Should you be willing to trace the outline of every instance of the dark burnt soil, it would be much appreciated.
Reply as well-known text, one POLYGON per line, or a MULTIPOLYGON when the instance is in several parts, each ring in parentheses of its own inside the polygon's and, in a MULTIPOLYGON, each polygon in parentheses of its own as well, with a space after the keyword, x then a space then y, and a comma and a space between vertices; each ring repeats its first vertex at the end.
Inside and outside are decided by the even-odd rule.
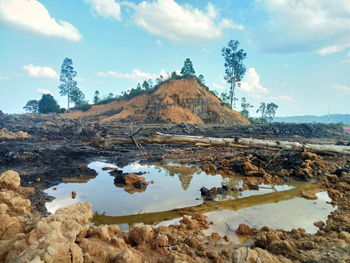
MULTIPOLYGON (((309 124, 303 125, 272 124, 235 126, 217 126, 180 124, 176 125, 147 124, 136 127, 132 125, 122 125, 113 123, 101 125, 95 122, 87 122, 68 119, 63 119, 56 115, 12 115, 0 114, 0 127, 13 132, 24 131, 33 137, 26 139, 0 139, 0 173, 12 168, 21 174, 21 185, 35 187, 36 193, 32 199, 33 203, 41 212, 45 212, 44 203, 50 198, 43 194, 42 190, 60 183, 65 178, 91 178, 97 175, 94 171, 87 168, 87 164, 92 161, 104 159, 119 166, 123 167, 136 160, 149 163, 164 162, 171 159, 190 164, 198 165, 207 171, 232 174, 237 173, 244 173, 249 177, 255 177, 265 181, 269 176, 278 175, 269 179, 277 183, 294 178, 301 180, 308 180, 316 178, 320 173, 317 169, 313 169, 315 164, 313 157, 302 156, 298 153, 286 152, 277 152, 252 149, 215 148, 211 149, 173 145, 146 145, 141 149, 133 145, 116 145, 104 149, 94 142, 115 135, 130 135, 140 127, 143 129, 137 135, 143 135, 156 132, 227 137, 244 136, 278 138, 289 136, 290 140, 305 141, 311 137, 318 138, 324 138, 334 141, 346 142, 350 137, 334 125, 309 124)), ((341 164, 337 161, 334 165, 341 169, 341 164)), ((335 158, 334 156, 326 156, 331 160, 335 158)))
MULTIPOLYGON (((307 234, 303 229, 295 229, 291 231, 275 230, 269 228, 253 229, 241 227, 239 233, 251 235, 250 248, 262 248, 276 255, 280 255, 290 259, 294 262, 349 262, 350 245, 350 173, 350 158, 333 154, 321 155, 283 151, 277 151, 248 148, 240 148, 218 147, 210 148, 172 145, 144 145, 142 149, 132 145, 119 145, 103 148, 91 142, 101 138, 118 134, 130 135, 138 128, 113 124, 103 126, 92 122, 88 123, 63 119, 53 116, 40 117, 36 116, 12 116, 0 114, 0 127, 14 132, 23 131, 28 132, 32 137, 28 139, 0 139, 0 173, 10 169, 16 170, 21 176, 21 185, 34 187, 35 191, 30 197, 35 208, 42 213, 46 212, 44 203, 51 198, 44 194, 42 190, 60 183, 66 178, 93 178, 97 173, 86 166, 93 160, 104 160, 122 167, 132 162, 157 163, 172 160, 179 163, 195 165, 210 173, 219 173, 226 176, 243 175, 244 181, 241 189, 209 189, 208 199, 212 198, 211 194, 220 194, 221 191, 253 189, 262 184, 281 184, 291 180, 315 181, 327 189, 333 203, 339 208, 329 216, 327 222, 315 222, 321 229, 314 235, 307 234)), ((141 133, 151 133, 157 131, 168 133, 230 137, 240 136, 290 139, 304 142, 315 139, 348 144, 349 136, 339 130, 337 126, 312 124, 304 125, 269 124, 232 127, 196 126, 181 124, 176 126, 146 125, 141 133)))

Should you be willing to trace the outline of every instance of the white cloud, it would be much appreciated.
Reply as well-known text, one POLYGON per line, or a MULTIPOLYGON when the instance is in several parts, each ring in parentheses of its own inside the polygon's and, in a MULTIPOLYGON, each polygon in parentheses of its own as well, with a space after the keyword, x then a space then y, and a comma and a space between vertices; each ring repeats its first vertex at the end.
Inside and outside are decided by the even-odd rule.
POLYGON ((221 37, 224 28, 237 29, 242 29, 242 26, 236 25, 230 20, 224 19, 219 22, 216 21, 217 17, 217 11, 213 5, 209 3, 205 11, 194 8, 188 4, 181 5, 173 0, 155 0, 152 2, 143 1, 138 5, 128 3, 130 4, 128 6, 135 9, 134 22, 140 27, 154 35, 166 38, 176 42, 195 42, 206 41, 216 39, 221 37))
POLYGON ((232 23, 234 22, 230 19, 222 19, 220 23, 220 27, 222 28, 231 29, 244 30, 244 26, 242 25, 232 23))
POLYGON ((35 32, 44 35, 48 36, 52 36, 64 38, 71 41, 79 41, 82 37, 77 29, 71 24, 65 21, 57 21, 51 17, 47 9, 39 1, 35 0, 0 0, 0 19, 7 22, 35 32))
POLYGON ((144 80, 149 79, 154 79, 158 77, 159 77, 159 75, 150 73, 143 72, 137 69, 133 69, 132 72, 133 73, 120 73, 122 72, 109 71, 105 73, 101 72, 98 72, 97 75, 101 77, 112 77, 122 79, 128 79, 136 81, 144 80))
POLYGON ((228 89, 226 87, 215 82, 212 83, 212 88, 220 92, 222 92, 228 89))
POLYGON ((331 86, 331 88, 342 92, 348 95, 350 95, 350 86, 341 85, 337 84, 333 84, 335 85, 331 86))
POLYGON ((25 65, 24 64, 23 69, 27 71, 27 75, 30 77, 35 78, 47 78, 56 80, 58 79, 58 75, 51 67, 43 66, 35 66, 31 64, 27 65, 25 65))
POLYGON ((116 2, 113 0, 86 0, 86 2, 90 4, 95 12, 99 15, 106 18, 111 18, 116 20, 120 20, 121 19, 121 15, 120 4, 116 2))
POLYGON ((51 94, 51 92, 50 91, 46 89, 42 89, 38 88, 37 91, 38 92, 41 94, 51 94))
POLYGON ((329 54, 341 51, 350 46, 350 0, 310 0, 306 1, 276 0, 259 0, 258 3, 263 3, 268 14, 269 20, 264 28, 257 28, 253 36, 253 43, 258 46, 261 50, 271 52, 284 52, 288 53, 309 52, 316 52, 323 55, 329 54))
MULTIPOLYGON (((161 76, 163 76, 163 78, 166 78, 171 76, 171 72, 168 72, 164 70, 161 70, 159 74, 155 74, 151 73, 143 72, 137 69, 133 69, 131 73, 123 73, 114 71, 102 72, 98 72, 97 75, 101 77, 112 77, 120 79, 127 79, 135 81, 139 81, 151 79, 156 79, 161 76)), ((179 71, 178 69, 174 71, 179 75, 180 75, 180 69, 179 71)))
POLYGON ((261 93, 265 94, 269 93, 269 90, 261 85, 260 82, 260 77, 257 73, 255 69, 256 68, 249 68, 243 80, 240 84, 240 89, 246 92, 251 93, 261 93))
POLYGON ((10 80, 10 78, 5 76, 0 75, 0 81, 5 80, 10 80))

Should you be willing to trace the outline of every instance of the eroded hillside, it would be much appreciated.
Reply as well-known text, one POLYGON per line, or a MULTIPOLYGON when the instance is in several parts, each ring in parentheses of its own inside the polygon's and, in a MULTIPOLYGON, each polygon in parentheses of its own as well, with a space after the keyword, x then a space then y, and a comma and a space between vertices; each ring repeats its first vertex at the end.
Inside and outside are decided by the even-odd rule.
POLYGON ((200 124, 207 123, 242 124, 250 123, 238 112, 227 107, 215 96, 207 90, 207 88, 200 84, 196 78, 189 78, 191 79, 172 80, 163 84, 151 92, 146 92, 128 100, 116 101, 106 104, 92 106, 87 112, 79 111, 73 111, 65 115, 75 119, 85 117, 97 117, 102 122, 120 121, 121 122, 145 122, 149 123, 160 122, 200 124))

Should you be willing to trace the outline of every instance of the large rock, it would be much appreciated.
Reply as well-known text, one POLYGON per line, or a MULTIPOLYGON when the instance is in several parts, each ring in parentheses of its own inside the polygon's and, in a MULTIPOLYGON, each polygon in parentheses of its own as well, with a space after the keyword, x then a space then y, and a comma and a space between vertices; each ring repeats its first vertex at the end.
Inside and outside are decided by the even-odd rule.
POLYGON ((0 175, 0 189, 7 189, 14 190, 18 190, 20 186, 20 178, 18 173, 12 170, 9 170, 0 175))
POLYGON ((244 247, 242 247, 235 250, 234 249, 233 256, 233 262, 236 263, 291 263, 293 262, 284 257, 280 256, 276 256, 263 249, 259 248, 252 249, 244 247))

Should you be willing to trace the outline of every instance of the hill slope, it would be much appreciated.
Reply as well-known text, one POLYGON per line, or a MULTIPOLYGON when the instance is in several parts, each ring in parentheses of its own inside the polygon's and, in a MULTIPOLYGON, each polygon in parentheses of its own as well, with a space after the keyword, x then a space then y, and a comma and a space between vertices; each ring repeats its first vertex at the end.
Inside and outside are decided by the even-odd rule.
POLYGON ((210 92, 194 78, 188 78, 190 79, 173 80, 166 82, 150 93, 144 93, 128 100, 116 101, 102 105, 94 105, 87 112, 79 111, 74 111, 64 115, 74 118, 95 117, 99 118, 101 122, 109 122, 113 121, 124 122, 157 123, 169 122, 172 123, 188 123, 192 124, 213 123, 238 124, 247 124, 249 123, 240 113, 222 105, 220 100, 210 92))

